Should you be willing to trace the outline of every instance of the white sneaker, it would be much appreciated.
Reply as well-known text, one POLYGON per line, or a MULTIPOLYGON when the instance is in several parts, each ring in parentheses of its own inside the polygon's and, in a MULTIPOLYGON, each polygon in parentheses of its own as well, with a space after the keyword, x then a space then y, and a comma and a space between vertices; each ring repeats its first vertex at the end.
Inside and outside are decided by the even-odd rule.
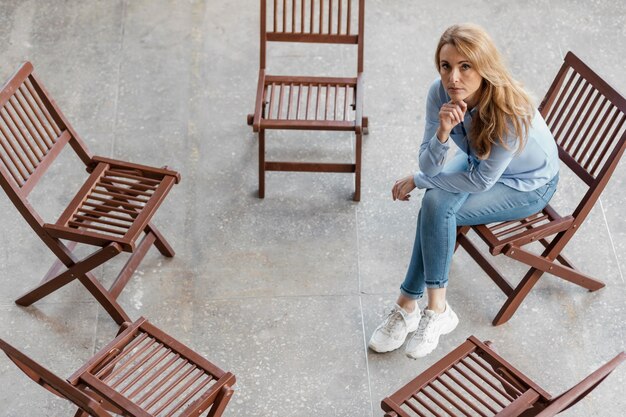
POLYGON ((414 312, 409 313, 396 304, 388 314, 383 322, 376 329, 373 333, 368 344, 369 348, 376 352, 382 353, 392 351, 401 347, 405 341, 408 334, 416 330, 420 321, 420 311, 417 307, 414 312))
POLYGON ((417 330, 406 346, 405 354, 409 357, 415 359, 423 357, 429 354, 436 348, 440 336, 452 332, 457 326, 459 321, 458 317, 452 310, 447 303, 444 312, 438 314, 431 310, 425 309, 422 314, 420 322, 417 330))

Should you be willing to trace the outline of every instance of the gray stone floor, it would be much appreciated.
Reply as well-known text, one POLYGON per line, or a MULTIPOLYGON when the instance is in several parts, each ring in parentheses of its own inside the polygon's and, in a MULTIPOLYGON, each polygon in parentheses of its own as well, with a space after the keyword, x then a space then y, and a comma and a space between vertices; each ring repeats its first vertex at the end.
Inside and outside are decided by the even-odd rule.
MULTIPOLYGON (((351 175, 269 173, 266 200, 256 199, 257 140, 244 120, 253 107, 258 69, 258 1, 248 0, 69 0, 1 0, 0 9, 0 78, 6 79, 22 60, 29 59, 67 116, 94 153, 156 165, 167 164, 181 171, 183 179, 163 205, 155 220, 177 251, 175 259, 165 259, 152 249, 119 299, 132 318, 142 315, 238 376, 236 394, 225 416, 381 416, 379 401, 472 334, 495 342, 500 352, 549 391, 558 394, 626 347, 626 251, 626 164, 623 160, 599 203, 565 252, 587 272, 606 281, 606 288, 593 294, 546 275, 510 322, 494 329, 490 323, 505 298, 462 250, 454 257, 448 298, 462 320, 456 332, 442 339, 436 352, 421 361, 410 361, 401 352, 379 355, 366 351, 366 340, 395 296, 409 259, 420 195, 409 203, 392 203, 389 190, 395 179, 416 169, 415 153, 420 141, 426 88, 437 75, 432 63, 433 50, 442 29, 455 22, 472 21, 485 26, 508 59, 512 71, 540 101, 567 51, 571 49, 621 92, 626 94, 626 2, 619 0, 446 1, 367 0, 365 108, 371 122, 370 135, 364 139, 363 202, 353 204, 351 175)), ((3 222, 0 231, 0 335, 62 376, 67 376, 116 332, 115 324, 78 283, 72 284, 28 308, 17 307, 12 301, 37 282, 54 259, 2 194, 0 200, 3 222)), ((0 361, 0 416, 70 416, 73 408, 29 381, 6 358, 0 361)), ((269 157, 336 160, 351 158, 352 137, 273 132, 268 135, 269 157)), ((52 222, 83 178, 71 155, 64 155, 31 198, 35 206, 52 222), (56 182, 69 184, 58 194, 42 190, 56 182)), ((626 366, 621 367, 584 401, 563 416, 624 416, 626 366)), ((319 47, 310 63, 316 73, 352 72, 353 51, 319 47)), ((308 68, 300 48, 280 47, 270 52, 269 68, 305 72, 308 68)), ((572 175, 565 174, 553 204, 564 211, 573 206, 582 189, 572 175)), ((524 272, 519 266, 498 257, 497 262, 513 279, 524 272)), ((96 271, 109 284, 122 261, 96 271)))

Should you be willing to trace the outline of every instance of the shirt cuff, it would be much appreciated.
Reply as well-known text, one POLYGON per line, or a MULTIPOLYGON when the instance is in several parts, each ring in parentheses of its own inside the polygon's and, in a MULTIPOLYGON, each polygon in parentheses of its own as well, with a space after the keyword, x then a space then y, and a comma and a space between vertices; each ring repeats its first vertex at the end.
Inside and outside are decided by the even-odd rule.
POLYGON ((422 172, 418 172, 414 174, 413 179, 416 188, 420 189, 427 188, 423 181, 424 174, 422 172))
POLYGON ((429 150, 433 155, 435 160, 439 161, 439 164, 442 164, 448 151, 450 148, 449 142, 450 140, 449 136, 444 143, 440 142, 436 134, 431 139, 429 143, 429 150))

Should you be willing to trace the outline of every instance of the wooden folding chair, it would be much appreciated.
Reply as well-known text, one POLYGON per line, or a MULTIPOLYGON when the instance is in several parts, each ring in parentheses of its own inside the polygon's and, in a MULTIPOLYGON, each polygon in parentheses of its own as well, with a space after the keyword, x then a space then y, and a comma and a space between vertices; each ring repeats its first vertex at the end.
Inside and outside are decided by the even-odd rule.
POLYGON ((78 280, 86 287, 118 324, 130 320, 116 299, 153 243, 164 256, 174 257, 174 251, 150 220, 173 185, 181 180, 179 174, 166 168, 155 168, 92 155, 61 112, 33 71, 31 63, 25 62, 3 87, 0 96, 0 184, 16 208, 35 232, 58 258, 38 286, 16 300, 19 305, 28 306, 70 282, 78 280), (90 175, 55 223, 45 223, 28 201, 28 195, 68 142, 86 167, 90 175), (133 253, 108 291, 91 275, 93 270, 122 252, 133 253), (100 249, 80 260, 72 252, 77 243, 100 246, 100 249), (143 239, 137 244, 138 237, 145 233, 143 239), (69 241, 67 245, 61 239, 69 241))
POLYGON ((542 275, 546 272, 581 286, 591 291, 604 287, 604 283, 579 271, 560 253, 581 226, 608 182, 626 148, 626 100, 572 53, 568 51, 563 64, 539 109, 556 140, 561 161, 571 169, 589 188, 572 214, 563 217, 549 205, 541 212, 524 219, 496 224, 471 226, 487 245, 492 256, 503 254, 531 267, 516 287, 512 286, 481 253, 466 236, 471 227, 459 228, 456 242, 466 250, 507 296, 507 299, 492 323, 498 325, 508 321, 542 275), (524 246, 537 241, 545 248, 540 255, 527 250, 524 246))
POLYGON ((52 392, 70 401, 80 408, 74 417, 82 417, 87 414, 96 417, 108 417, 112 414, 137 417, 196 417, 207 411, 206 417, 220 417, 233 394, 234 375, 221 369, 148 322, 142 317, 134 323, 124 323, 118 336, 95 355, 65 382, 4 341, 0 339, 0 348, 32 379, 52 392))
POLYGON ((254 114, 248 115, 248 123, 259 136, 259 198, 265 198, 265 171, 290 171, 355 173, 354 201, 360 201, 362 135, 367 134, 368 118, 363 116, 363 92, 364 0, 297 0, 268 2, 261 0, 260 37, 260 66, 254 114), (266 74, 266 47, 268 41, 285 42, 348 44, 357 45, 357 77, 280 76, 266 74), (354 163, 322 163, 265 161, 265 129, 317 130, 326 131, 355 131, 356 138, 354 163))
POLYGON ((386 417, 468 417, 472 416, 525 417, 545 417, 554 416, 574 405, 583 398, 607 377, 626 357, 622 352, 572 388, 559 396, 554 398, 495 352, 488 342, 482 343, 472 335, 464 343, 393 394, 382 401, 381 405, 386 417))

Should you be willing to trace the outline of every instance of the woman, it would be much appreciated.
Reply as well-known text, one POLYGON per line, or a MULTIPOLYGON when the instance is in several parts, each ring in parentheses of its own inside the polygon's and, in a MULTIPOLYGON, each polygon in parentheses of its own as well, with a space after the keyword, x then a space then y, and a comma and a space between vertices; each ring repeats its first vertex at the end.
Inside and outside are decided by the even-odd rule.
POLYGON ((443 33, 436 50, 435 60, 440 76, 430 87, 426 107, 426 127, 419 153, 420 172, 397 181, 392 190, 393 200, 408 201, 413 188, 426 189, 418 217, 416 234, 411 261, 395 306, 373 333, 368 346, 376 352, 387 352, 400 348, 410 332, 416 331, 406 347, 406 354, 412 358, 423 357, 434 350, 441 335, 449 333, 458 325, 458 318, 446 301, 446 290, 450 265, 455 246, 457 226, 484 224, 523 218, 542 210, 555 192, 558 179, 559 162, 555 141, 540 114, 534 109, 527 94, 509 74, 493 41, 481 27, 471 24, 453 25, 443 33), (415 302, 423 296, 425 290, 428 298, 426 308, 421 312, 415 302), (450 161, 446 161, 451 142, 458 146, 456 154, 450 161))

